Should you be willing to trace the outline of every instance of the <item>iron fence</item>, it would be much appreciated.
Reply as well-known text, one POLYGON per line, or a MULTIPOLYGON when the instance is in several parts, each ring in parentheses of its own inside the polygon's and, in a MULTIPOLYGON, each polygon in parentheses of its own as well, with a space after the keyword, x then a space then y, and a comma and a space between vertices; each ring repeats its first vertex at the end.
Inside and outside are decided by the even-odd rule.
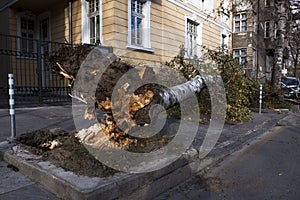
POLYGON ((32 39, 16 36, 0 34, 0 107, 6 107, 8 104, 8 88, 7 77, 9 73, 13 73, 15 77, 15 100, 16 106, 20 106, 36 104, 59 104, 72 101, 68 95, 71 91, 67 81, 55 73, 52 72, 46 61, 47 57, 52 51, 56 51, 61 48, 69 44, 32 39))

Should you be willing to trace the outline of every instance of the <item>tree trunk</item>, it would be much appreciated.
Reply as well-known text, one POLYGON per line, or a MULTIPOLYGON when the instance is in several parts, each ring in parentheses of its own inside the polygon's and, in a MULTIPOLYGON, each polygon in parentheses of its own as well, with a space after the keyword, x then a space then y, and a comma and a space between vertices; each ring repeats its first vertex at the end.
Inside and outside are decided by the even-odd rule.
POLYGON ((275 49, 275 62, 273 68, 274 66, 272 77, 272 88, 276 90, 281 88, 280 87, 281 76, 283 65, 283 55, 285 44, 286 31, 287 23, 287 12, 286 14, 287 8, 286 10, 287 2, 284 0, 278 0, 274 2, 276 2, 277 16, 277 25, 278 29, 277 32, 276 45, 277 45, 275 49))

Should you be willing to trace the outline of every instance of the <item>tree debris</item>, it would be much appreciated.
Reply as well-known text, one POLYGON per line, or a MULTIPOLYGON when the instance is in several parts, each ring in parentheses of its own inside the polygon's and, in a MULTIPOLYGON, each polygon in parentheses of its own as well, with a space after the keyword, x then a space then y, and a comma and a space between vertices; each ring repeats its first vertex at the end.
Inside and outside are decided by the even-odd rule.
MULTIPOLYGON (((145 66, 139 70, 118 58, 112 53, 104 55, 98 50, 88 51, 85 46, 77 47, 73 50, 67 49, 67 53, 62 51, 64 56, 58 57, 56 52, 48 58, 52 70, 67 79, 71 81, 73 90, 71 96, 87 104, 84 114, 84 118, 91 120, 97 119, 101 125, 101 132, 105 134, 110 140, 125 148, 137 142, 137 139, 127 134, 131 129, 137 126, 148 126, 151 122, 150 109, 153 105, 158 104, 167 109, 177 104, 191 95, 201 90, 203 86, 203 78, 199 76, 189 82, 170 88, 166 88, 157 84, 148 84, 155 81, 155 73, 152 68, 145 66), (105 120, 96 116, 94 109, 99 109, 105 113, 105 120), (117 89, 116 94, 117 98, 112 98, 114 89, 117 89), (96 91, 92 91, 93 84, 97 86, 96 91), (76 77, 79 71, 81 75, 80 78, 76 77), (126 75, 126 79, 122 79, 124 75, 126 75), (134 87, 141 85, 138 89, 134 87), (83 54, 78 56, 79 52, 83 54), (84 60, 84 54, 87 58, 84 60), (69 56, 70 52, 73 56, 69 56)), ((91 138, 86 135, 81 139, 91 138)))

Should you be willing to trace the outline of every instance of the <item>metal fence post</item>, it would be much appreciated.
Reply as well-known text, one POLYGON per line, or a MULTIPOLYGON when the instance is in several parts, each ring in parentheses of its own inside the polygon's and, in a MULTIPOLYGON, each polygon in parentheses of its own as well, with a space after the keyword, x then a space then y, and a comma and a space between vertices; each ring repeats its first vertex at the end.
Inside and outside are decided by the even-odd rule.
POLYGON ((14 96, 14 75, 12 74, 8 74, 9 91, 9 97, 10 95, 9 102, 10 108, 11 124, 11 139, 14 139, 16 137, 16 133, 15 118, 15 114, 14 103, 15 105, 14 96))
POLYGON ((43 77, 42 61, 42 54, 41 50, 42 52, 41 45, 41 40, 37 40, 37 60, 38 58, 37 62, 38 66, 37 65, 38 70, 37 68, 38 78, 38 90, 39 104, 42 104, 43 99, 43 95, 42 91, 43 87, 42 88, 43 83, 43 79, 42 75, 43 77))
POLYGON ((261 114, 262 110, 262 85, 260 82, 260 89, 259 102, 259 114, 261 114))

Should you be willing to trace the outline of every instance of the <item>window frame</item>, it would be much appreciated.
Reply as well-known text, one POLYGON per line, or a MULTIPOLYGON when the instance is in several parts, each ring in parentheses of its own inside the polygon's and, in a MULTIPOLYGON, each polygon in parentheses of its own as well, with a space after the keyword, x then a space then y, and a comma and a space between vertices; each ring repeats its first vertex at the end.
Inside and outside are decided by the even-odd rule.
MULTIPOLYGON (((102 20, 102 0, 99 0, 98 6, 99 6, 98 10, 97 10, 92 13, 90 13, 90 2, 86 0, 81 0, 82 18, 81 22, 82 24, 82 43, 88 44, 92 44, 91 42, 91 23, 90 18, 95 17, 95 29, 96 29, 96 21, 96 16, 99 16, 99 32, 98 30, 99 38, 99 44, 103 44, 102 31, 103 31, 102 20)), ((95 31, 95 38, 97 35, 97 30, 96 30, 95 31)), ((97 44, 97 39, 93 44, 97 44)), ((90 0, 93 1, 98 1, 96 0, 90 0)))
MULTIPOLYGON (((128 31, 127 48, 132 49, 153 53, 154 51, 151 47, 151 27, 150 25, 151 21, 150 17, 151 7, 151 0, 128 0, 128 31), (142 18, 141 23, 141 29, 142 29, 140 33, 142 35, 140 44, 136 42, 132 41, 132 17, 136 18, 142 18), (142 14, 137 12, 132 12, 132 1, 134 1, 142 3, 142 9, 141 7, 142 14)), ((139 32, 134 32, 137 33, 139 32)))
POLYGON ((35 56, 37 52, 37 47, 36 47, 38 36, 39 31, 38 30, 38 23, 37 16, 27 12, 19 12, 17 16, 17 30, 18 36, 17 45, 17 49, 21 54, 22 55, 17 55, 17 58, 26 59, 37 59, 37 57, 35 56), (24 19, 28 22, 29 20, 33 21, 33 30, 32 32, 33 36, 32 38, 28 37, 28 34, 26 37, 22 36, 22 19, 24 19), (27 44, 26 45, 26 49, 27 50, 23 51, 22 46, 23 39, 24 37, 27 44), (32 49, 30 52, 28 48, 28 43, 31 42, 32 44, 32 49))
POLYGON ((233 56, 236 62, 244 69, 248 68, 247 67, 247 50, 246 48, 243 48, 239 49, 234 49, 233 52, 233 56), (244 55, 242 52, 243 50, 245 53, 244 55), (235 53, 238 51, 238 54, 235 53), (244 59, 244 63, 243 61, 244 59))
POLYGON ((247 13, 246 12, 243 12, 239 13, 235 13, 234 18, 234 29, 235 33, 247 32, 248 26, 247 28, 248 24, 247 21, 248 21, 247 17, 247 13), (237 30, 237 21, 239 25, 239 27, 238 25, 239 30, 237 30), (245 22, 245 25, 243 25, 243 22, 245 22), (236 17, 238 16, 239 18, 237 19, 236 17), (245 16, 245 17, 242 16, 246 15, 245 16), (244 30, 243 28, 244 26, 244 30))
POLYGON ((189 59, 193 59, 196 55, 198 57, 196 58, 201 58, 202 54, 201 55, 202 47, 202 23, 200 23, 200 21, 194 18, 187 16, 186 15, 185 24, 185 57, 189 59), (189 22, 195 26, 196 33, 196 37, 194 41, 195 43, 194 48, 191 49, 196 49, 192 51, 190 55, 189 51, 190 53, 189 44, 189 39, 188 35, 189 35, 188 29, 189 25, 189 22))

